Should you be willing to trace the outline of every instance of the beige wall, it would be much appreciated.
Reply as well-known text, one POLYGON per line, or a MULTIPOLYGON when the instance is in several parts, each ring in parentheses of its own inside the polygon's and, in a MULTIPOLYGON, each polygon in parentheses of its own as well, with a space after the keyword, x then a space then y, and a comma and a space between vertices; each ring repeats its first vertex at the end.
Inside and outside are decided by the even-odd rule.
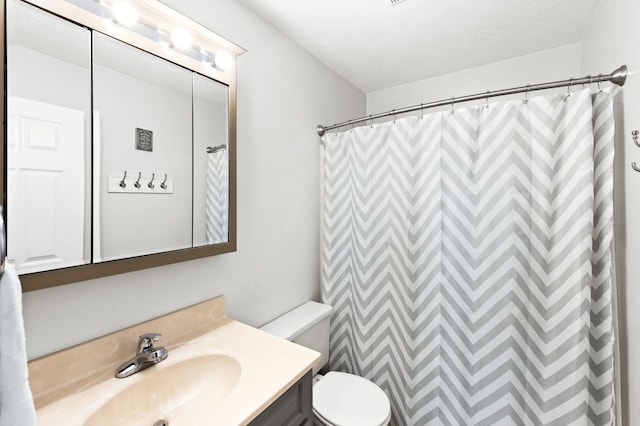
POLYGON ((226 295, 229 316, 257 327, 309 299, 319 298, 319 256, 320 144, 314 128, 319 123, 331 123, 362 115, 365 111, 365 96, 297 45, 233 0, 194 0, 190 1, 166 0, 167 4, 248 50, 238 61, 238 124, 237 153, 238 251, 234 253, 23 294, 28 355, 32 358, 66 347, 221 294, 226 295))
POLYGON ((640 424, 640 323, 640 281, 640 264, 637 260, 640 255, 640 223, 636 219, 640 210, 640 175, 628 166, 633 161, 640 163, 640 149, 634 145, 630 136, 632 130, 640 128, 640 79, 637 74, 640 69, 640 34, 637 29, 637 20, 640 15, 640 3, 636 0, 601 0, 582 45, 582 73, 586 75, 610 71, 625 63, 629 68, 630 74, 622 91, 615 100, 617 118, 616 129, 615 203, 616 247, 620 330, 619 337, 621 348, 623 421, 619 423, 631 426, 640 424))

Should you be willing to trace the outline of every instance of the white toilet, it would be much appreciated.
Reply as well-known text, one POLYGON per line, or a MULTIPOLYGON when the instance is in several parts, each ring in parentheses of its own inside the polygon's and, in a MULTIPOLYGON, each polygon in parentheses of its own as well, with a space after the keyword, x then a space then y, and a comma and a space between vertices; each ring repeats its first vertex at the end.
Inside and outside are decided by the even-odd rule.
POLYGON ((310 301, 263 326, 261 330, 317 351, 321 353, 321 359, 313 370, 313 410, 316 422, 321 425, 334 426, 383 426, 389 423, 391 414, 390 405, 387 395, 376 384, 364 378, 351 374, 339 372, 329 372, 324 377, 316 373, 328 364, 329 356, 329 333, 330 319, 333 308, 328 305, 310 301))

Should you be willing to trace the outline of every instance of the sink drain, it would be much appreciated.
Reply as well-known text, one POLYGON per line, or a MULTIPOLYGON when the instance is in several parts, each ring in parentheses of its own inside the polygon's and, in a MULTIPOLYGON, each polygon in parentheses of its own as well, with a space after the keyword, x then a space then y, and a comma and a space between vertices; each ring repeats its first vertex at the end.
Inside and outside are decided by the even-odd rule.
POLYGON ((168 420, 164 419, 161 419, 157 421, 152 425, 155 426, 168 426, 169 424, 168 420))

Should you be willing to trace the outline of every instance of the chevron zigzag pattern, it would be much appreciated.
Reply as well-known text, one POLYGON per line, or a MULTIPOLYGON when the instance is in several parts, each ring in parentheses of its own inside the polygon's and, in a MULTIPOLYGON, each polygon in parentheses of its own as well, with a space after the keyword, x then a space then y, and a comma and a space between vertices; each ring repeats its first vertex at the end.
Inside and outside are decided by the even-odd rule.
POLYGON ((206 201, 205 199, 206 219, 205 229, 207 244, 213 244, 220 243, 228 241, 228 185, 227 162, 227 154, 226 149, 208 154, 206 180, 206 201))
POLYGON ((390 398, 394 425, 612 425, 614 409, 611 240, 613 232, 613 118, 612 93, 585 90, 568 95, 548 96, 441 112, 329 134, 324 137, 325 172, 322 271, 322 299, 335 308, 331 327, 330 368, 362 375, 382 387, 390 398))

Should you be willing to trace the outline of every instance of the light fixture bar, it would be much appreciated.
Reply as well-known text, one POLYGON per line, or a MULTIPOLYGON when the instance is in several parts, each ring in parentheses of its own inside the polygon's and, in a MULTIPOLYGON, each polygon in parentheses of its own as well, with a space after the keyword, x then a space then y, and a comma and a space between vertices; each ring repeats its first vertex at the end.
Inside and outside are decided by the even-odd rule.
POLYGON ((235 80, 235 57, 245 52, 245 50, 174 10, 157 0, 24 0, 25 2, 65 17, 82 25, 144 50, 229 85, 231 80, 235 80), (231 59, 230 67, 224 68, 216 64, 216 58, 226 53, 231 59), (117 7, 124 9, 124 13, 120 10, 113 10, 117 7))

